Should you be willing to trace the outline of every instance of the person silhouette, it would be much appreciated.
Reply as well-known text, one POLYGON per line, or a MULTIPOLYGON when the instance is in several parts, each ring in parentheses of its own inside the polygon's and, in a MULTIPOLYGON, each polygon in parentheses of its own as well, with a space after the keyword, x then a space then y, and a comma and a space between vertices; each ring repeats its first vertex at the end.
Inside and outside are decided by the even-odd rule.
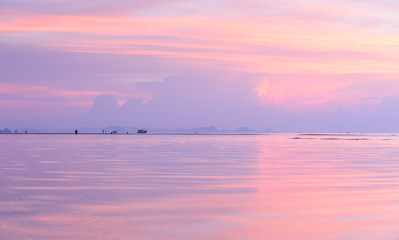
POLYGON ((76 128, 75 130, 75 134, 78 134, 78 130, 76 128))

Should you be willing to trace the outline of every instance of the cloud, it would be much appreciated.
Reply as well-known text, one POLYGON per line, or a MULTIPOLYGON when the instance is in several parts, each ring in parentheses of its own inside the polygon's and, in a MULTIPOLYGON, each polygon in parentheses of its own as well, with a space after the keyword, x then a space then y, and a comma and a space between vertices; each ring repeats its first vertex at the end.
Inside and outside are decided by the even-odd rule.
POLYGON ((15 1, 9 0, 5 0, 0 3, 0 8, 10 9, 23 11, 28 13, 41 14, 62 14, 69 15, 67 14, 90 15, 115 15, 136 13, 152 7, 158 7, 173 2, 172 0, 115 0, 111 2, 106 0, 89 1, 73 0, 47 1, 49 0, 38 0, 34 2, 27 0, 21 0, 15 1))
POLYGON ((251 123, 251 118, 256 111, 265 108, 258 103, 253 88, 256 81, 248 78, 240 79, 240 75, 236 73, 215 72, 209 73, 192 72, 185 74, 173 75, 167 78, 162 82, 144 82, 138 84, 139 89, 151 93, 155 99, 145 102, 139 99, 130 99, 120 107, 116 107, 116 100, 109 96, 102 96, 97 99, 95 104, 88 113, 89 123, 98 119, 97 115, 102 113, 114 115, 115 124, 129 124, 134 126, 155 127, 177 128, 181 127, 188 128, 214 125, 227 128, 237 128, 251 123), (112 109, 106 106, 113 106, 112 109))
MULTIPOLYGON (((87 92, 83 91, 69 92, 54 88, 31 86, 0 85, 0 101, 2 101, 2 111, 7 111, 7 115, 0 124, 10 123, 10 114, 18 120, 7 126, 15 128, 19 123, 24 127, 40 126, 71 127, 87 126, 102 127, 112 125, 134 126, 148 128, 158 127, 171 129, 215 126, 220 129, 236 129, 243 126, 259 130, 272 129, 285 132, 328 131, 332 132, 379 131, 397 131, 396 123, 399 117, 395 110, 398 106, 398 97, 383 97, 383 87, 379 96, 364 97, 355 87, 359 80, 374 82, 376 75, 342 76, 292 75, 258 74, 231 72, 192 71, 181 74, 173 74, 161 81, 136 83, 137 90, 152 96, 149 100, 139 95, 128 98, 108 92, 87 92), (269 89, 260 93, 258 87, 266 82, 269 89), (283 94, 279 94, 278 88, 286 89, 283 94), (316 79, 320 79, 327 85, 320 85, 316 79), (296 79, 296 85, 291 85, 292 77, 296 79), (84 100, 84 104, 78 108, 76 104, 84 100), (21 119, 25 119, 25 123, 21 124, 21 119)), ((378 75, 380 80, 385 79, 378 75)))
MULTIPOLYGON (((395 51, 397 31, 381 31, 387 27, 370 27, 367 23, 376 21, 367 17, 376 13, 369 7, 349 2, 340 3, 305 1, 284 1, 280 3, 264 3, 252 0, 251 4, 225 3, 206 2, 199 4, 193 1, 186 2, 142 1, 122 1, 121 5, 112 4, 122 9, 139 8, 143 5, 159 14, 151 15, 129 14, 109 15, 71 14, 43 13, 26 14, 1 22, 0 29, 6 42, 52 47, 62 51, 154 56, 172 61, 176 61, 185 68, 199 68, 248 71, 248 72, 303 73, 330 73, 334 74, 360 72, 367 68, 370 72, 397 72, 395 62, 399 59, 395 51), (227 9, 232 12, 231 16, 218 15, 216 11, 208 11, 212 9, 227 9), (193 15, 185 13, 186 8, 197 9, 201 14, 193 15), (248 10, 249 14, 242 14, 243 9, 248 10), (361 20, 350 20, 348 16, 361 20), (353 22, 361 22, 358 24, 347 24, 353 22), (352 10, 358 6, 357 12, 352 10)), ((397 17, 378 14, 378 17, 384 18, 382 25, 386 26, 391 22, 397 22, 397 17)), ((93 4, 65 1, 54 5, 69 4, 74 7, 93 4)), ((28 2, 19 2, 18 6, 28 6, 28 2)), ((51 5, 55 4, 45 1, 38 4, 51 5)), ((108 7, 102 0, 99 4, 108 7)), ((14 5, 7 1, 5 5, 14 5)))
MULTIPOLYGON (((89 113, 81 125, 91 125, 90 119, 98 125, 118 124, 173 128, 180 127, 188 128, 214 125, 220 128, 234 129, 243 126, 259 129, 273 128, 282 130, 300 128, 299 122, 291 122, 293 128, 286 128, 284 122, 296 115, 323 113, 327 116, 334 117, 328 113, 349 109, 359 114, 380 103, 385 96, 398 97, 397 88, 399 75, 383 73, 337 74, 291 74, 261 73, 233 71, 217 71, 207 68, 197 69, 183 66, 179 60, 164 58, 158 56, 60 52, 51 49, 0 43, 0 58, 6 59, 0 67, 2 74, 0 89, 1 110, 9 112, 7 118, 14 118, 40 116, 44 117, 78 115, 88 110, 98 95, 112 95, 118 105, 116 113, 105 109, 101 109, 102 103, 95 104, 94 113, 89 113)), ((303 126, 309 126, 309 120, 303 122, 303 126)), ((63 121, 58 121, 61 126, 63 121)))
POLYGON ((111 112, 105 122, 116 122, 185 127, 216 125, 234 128, 244 126, 260 128, 290 123, 294 127, 317 125, 312 119, 328 122, 325 118, 346 114, 354 117, 383 102, 386 97, 397 97, 398 61, 397 47, 398 33, 396 25, 398 18, 392 1, 283 1, 276 2, 252 0, 246 1, 173 1, 159 0, 79 1, 75 0, 49 1, 5 0, 0 3, 0 35, 1 109, 12 109, 15 116, 40 112, 43 116, 62 113, 78 114, 87 109, 98 95, 110 95, 94 105, 87 118, 99 121, 102 112, 111 112), (108 102, 112 105, 116 101, 115 112, 101 108, 108 102), (28 105, 33 110, 29 113, 23 111, 28 105), (291 121, 294 115, 302 115, 295 121, 291 121), (313 116, 305 121, 305 114, 313 116))
POLYGON ((180 69, 175 65, 153 56, 118 55, 102 54, 61 52, 46 48, 41 48, 23 45, 8 44, 0 43, 0 59, 4 60, 0 66, 0 71, 2 74, 2 83, 22 85, 24 84, 34 86, 36 85, 73 90, 79 90, 109 92, 116 94, 134 96, 134 83, 138 81, 155 80, 162 80, 164 76, 180 69))
POLYGON ((194 71, 183 74, 172 75, 160 82, 145 82, 136 84, 140 90, 150 93, 154 98, 148 101, 138 98, 130 98, 123 104, 119 104, 113 95, 103 95, 97 98, 95 103, 86 116, 86 123, 98 126, 117 125, 126 125, 149 128, 154 127, 171 128, 188 128, 208 126, 215 126, 221 129, 235 129, 244 126, 260 130, 271 128, 278 131, 330 131, 334 132, 359 131, 388 131, 396 128, 393 123, 383 127, 380 123, 387 119, 398 119, 393 111, 396 107, 396 102, 383 97, 365 98, 361 93, 352 89, 359 79, 366 80, 365 76, 282 75, 270 74, 266 76, 261 74, 245 74, 234 72, 198 72, 194 71), (294 77, 296 85, 290 85, 294 77), (266 88, 260 90, 259 86, 266 88))

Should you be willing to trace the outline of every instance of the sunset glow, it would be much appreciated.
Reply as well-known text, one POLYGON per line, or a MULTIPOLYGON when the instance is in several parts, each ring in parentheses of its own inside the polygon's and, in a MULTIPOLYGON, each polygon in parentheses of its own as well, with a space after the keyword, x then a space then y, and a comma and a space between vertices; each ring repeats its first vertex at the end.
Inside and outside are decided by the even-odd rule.
MULTIPOLYGON (((100 94, 113 94, 121 105, 129 98, 137 98, 145 102, 162 97, 157 95, 165 86, 154 88, 141 86, 161 83, 180 74, 187 75, 187 83, 194 72, 209 73, 207 83, 222 82, 229 90, 235 79, 226 79, 232 74, 237 79, 247 78, 248 86, 242 95, 252 95, 258 102, 252 107, 265 106, 296 113, 349 108, 360 111, 366 106, 377 106, 386 98, 399 98, 398 88, 399 32, 395 24, 399 18, 394 10, 398 3, 390 1, 283 1, 272 3, 252 0, 244 3, 239 1, 222 2, 204 1, 200 3, 193 1, 148 1, 139 3, 135 1, 118 1, 111 3, 86 3, 74 0, 56 2, 38 1, 34 4, 23 0, 20 5, 8 0, 0 3, 0 43, 3 50, 1 58, 8 63, 3 67, 2 88, 3 100, 10 100, 10 95, 29 97, 41 91, 13 91, 23 85, 55 88, 49 94, 78 103, 85 102, 88 108, 100 94)), ((26 101, 34 107, 36 102, 26 101)))
POLYGON ((0 239, 81 240, 137 239, 152 240, 397 240, 399 235, 399 161, 399 0, 201 0, 0 0, 0 239))

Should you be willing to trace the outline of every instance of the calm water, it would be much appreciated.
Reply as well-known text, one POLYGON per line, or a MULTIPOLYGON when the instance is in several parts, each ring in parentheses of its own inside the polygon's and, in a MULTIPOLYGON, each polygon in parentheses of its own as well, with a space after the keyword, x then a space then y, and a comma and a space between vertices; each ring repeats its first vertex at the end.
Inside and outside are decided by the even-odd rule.
POLYGON ((211 239, 304 239, 308 240, 341 239, 399 239, 399 137, 394 135, 300 135, 296 134, 254 135, 198 135, 184 136, 138 135, 22 135, 0 135, 0 239, 211 239))

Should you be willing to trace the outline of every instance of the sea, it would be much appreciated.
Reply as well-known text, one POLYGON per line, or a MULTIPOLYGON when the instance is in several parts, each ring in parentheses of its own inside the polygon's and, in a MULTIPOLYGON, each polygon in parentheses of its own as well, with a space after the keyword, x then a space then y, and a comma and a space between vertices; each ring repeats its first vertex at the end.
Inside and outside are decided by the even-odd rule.
POLYGON ((273 134, 195 134, 191 135, 117 134, 0 134, 0 239, 7 240, 119 239, 123 240, 184 239, 197 240, 229 239, 304 240, 399 240, 399 134, 273 134))

